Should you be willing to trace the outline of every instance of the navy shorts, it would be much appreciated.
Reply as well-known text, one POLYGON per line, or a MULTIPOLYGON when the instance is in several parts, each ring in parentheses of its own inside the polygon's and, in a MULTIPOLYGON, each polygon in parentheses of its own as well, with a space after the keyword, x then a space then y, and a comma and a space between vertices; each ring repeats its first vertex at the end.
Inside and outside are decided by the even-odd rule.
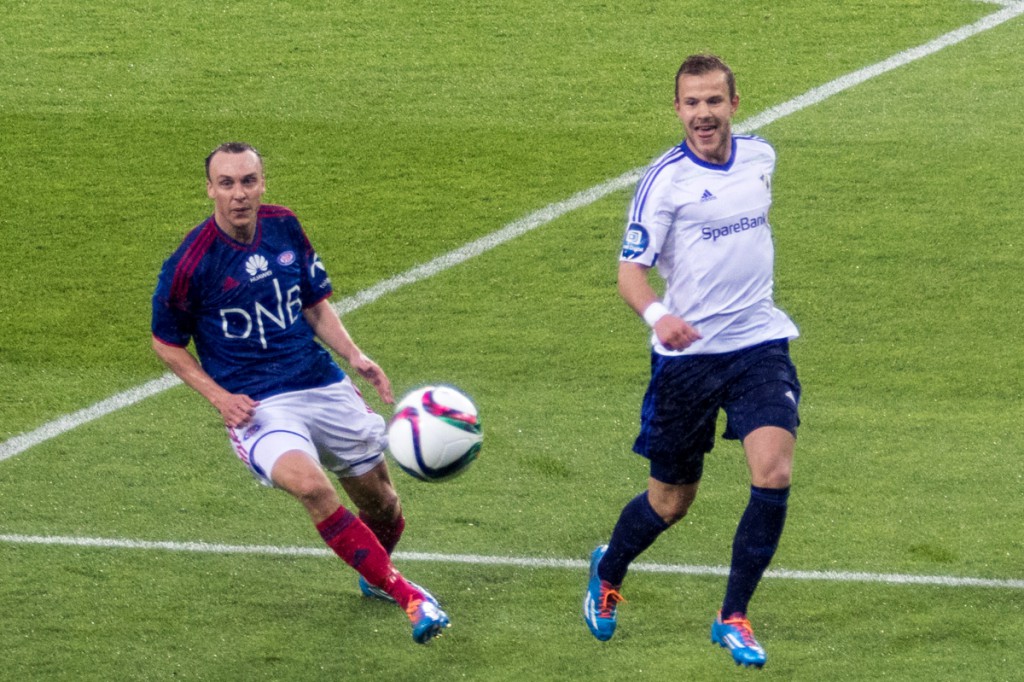
POLYGON ((642 406, 640 432, 633 446, 634 451, 650 460, 650 475, 657 480, 669 484, 691 484, 700 480, 703 472, 704 457, 714 446, 717 417, 720 409, 725 411, 728 420, 723 438, 742 440, 755 429, 766 426, 785 428, 795 436, 799 424, 798 407, 801 389, 789 352, 788 340, 779 340, 728 353, 700 355, 664 356, 652 352, 652 375, 642 406))

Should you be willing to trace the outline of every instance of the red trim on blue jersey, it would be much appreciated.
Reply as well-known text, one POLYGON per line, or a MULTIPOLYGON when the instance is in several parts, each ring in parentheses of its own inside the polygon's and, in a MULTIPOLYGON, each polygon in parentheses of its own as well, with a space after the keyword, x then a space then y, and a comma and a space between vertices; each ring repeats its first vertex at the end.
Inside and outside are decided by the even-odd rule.
POLYGON ((211 216, 201 228, 196 238, 188 247, 176 266, 168 303, 175 308, 182 310, 187 310, 187 298, 192 275, 216 238, 219 230, 211 216))
POLYGON ((157 341, 163 345, 173 347, 182 348, 186 348, 188 344, 180 344, 168 341, 155 334, 152 334, 152 338, 157 341))
POLYGON ((295 217, 294 211, 284 206, 268 204, 264 204, 259 207, 258 216, 260 218, 265 218, 295 217))
MULTIPOLYGON (((291 209, 278 205, 266 204, 260 206, 259 215, 260 218, 282 218, 287 217, 298 218, 291 209)), ((306 252, 308 254, 313 252, 313 248, 304 229, 300 222, 298 227, 305 246, 306 252)))

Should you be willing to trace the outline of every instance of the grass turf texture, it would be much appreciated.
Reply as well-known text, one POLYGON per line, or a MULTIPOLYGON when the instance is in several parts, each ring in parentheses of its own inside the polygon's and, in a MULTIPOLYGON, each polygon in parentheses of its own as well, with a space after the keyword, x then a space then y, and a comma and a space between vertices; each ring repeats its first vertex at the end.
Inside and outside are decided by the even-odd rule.
MULTIPOLYGON (((343 297, 582 189, 643 164, 680 137, 670 107, 671 75, 686 52, 712 48, 733 63, 741 83, 741 118, 994 11, 980 3, 864 3, 843 7, 814 3, 723 14, 719 5, 660 3, 638 7, 455 5, 251 5, 252 15, 233 9, 11 4, 0 10, 12 59, 5 62, 0 121, 9 142, 0 163, 7 208, 1 223, 2 437, 9 437, 162 373, 148 349, 148 303, 159 262, 209 209, 202 190, 201 157, 222 138, 249 138, 267 154, 271 200, 297 209, 343 297)), ((780 151, 772 219, 778 247, 777 293, 805 335, 793 348, 805 388, 796 485, 777 567, 1020 578, 1020 358, 1016 351, 1021 285, 1016 275, 1015 177, 1021 109, 1020 19, 760 130, 780 151)), ((405 562, 404 571, 442 596, 455 624, 442 641, 416 648, 401 613, 358 598, 354 573, 338 561, 6 545, 0 571, 1 640, 9 679, 169 678, 366 679, 448 676, 481 679, 549 678, 743 674, 706 637, 724 580, 633 573, 619 633, 605 646, 590 639, 578 615, 585 573, 405 562)), ((621 192, 426 282, 405 288, 345 317, 355 337, 389 372, 399 392, 433 380, 462 385, 482 407, 486 436, 481 460, 461 479, 433 487, 395 474, 410 523, 402 550, 584 559, 647 476, 641 460, 628 454, 647 371, 644 328, 614 294, 614 264, 629 192, 621 192)), ((317 536, 293 500, 258 488, 232 457, 210 407, 180 386, 0 463, 1 532, 318 547, 317 536)), ((752 618, 771 659, 763 674, 776 679, 1010 679, 1018 672, 1010 653, 1022 638, 1020 594, 1010 591, 767 580, 754 600, 752 618)), ((732 532, 745 500, 746 472, 737 446, 723 442, 710 458, 700 499, 688 517, 642 557, 645 561, 726 565, 732 532)))

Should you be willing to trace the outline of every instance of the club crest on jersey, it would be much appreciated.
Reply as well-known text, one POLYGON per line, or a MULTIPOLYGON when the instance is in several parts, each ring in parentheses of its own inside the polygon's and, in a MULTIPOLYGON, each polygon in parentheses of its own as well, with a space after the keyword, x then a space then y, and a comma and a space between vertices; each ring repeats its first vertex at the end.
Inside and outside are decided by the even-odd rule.
POLYGON ((250 282, 256 282, 273 274, 269 267, 269 262, 262 254, 253 254, 247 260, 245 264, 246 271, 250 276, 250 282))
POLYGON ((296 257, 295 253, 291 249, 278 255, 276 260, 279 265, 283 266, 287 266, 291 264, 295 261, 296 257))
POLYGON ((634 259, 642 255, 647 249, 650 243, 650 238, 646 229, 638 223, 632 223, 628 227, 623 240, 622 253, 622 257, 626 259, 634 259))

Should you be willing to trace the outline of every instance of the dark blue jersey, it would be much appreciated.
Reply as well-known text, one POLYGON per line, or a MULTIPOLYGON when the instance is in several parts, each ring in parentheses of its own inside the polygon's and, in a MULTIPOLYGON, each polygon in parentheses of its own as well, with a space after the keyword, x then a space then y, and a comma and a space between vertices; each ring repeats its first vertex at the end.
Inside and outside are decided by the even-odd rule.
POLYGON ((332 292, 331 281, 295 215, 288 208, 266 205, 260 207, 253 243, 245 244, 235 241, 218 228, 212 216, 192 230, 162 267, 153 299, 152 334, 164 344, 186 347, 192 340, 203 369, 228 392, 246 394, 256 400, 284 392, 319 387, 341 380, 345 374, 319 343, 301 311, 327 298, 332 292))

